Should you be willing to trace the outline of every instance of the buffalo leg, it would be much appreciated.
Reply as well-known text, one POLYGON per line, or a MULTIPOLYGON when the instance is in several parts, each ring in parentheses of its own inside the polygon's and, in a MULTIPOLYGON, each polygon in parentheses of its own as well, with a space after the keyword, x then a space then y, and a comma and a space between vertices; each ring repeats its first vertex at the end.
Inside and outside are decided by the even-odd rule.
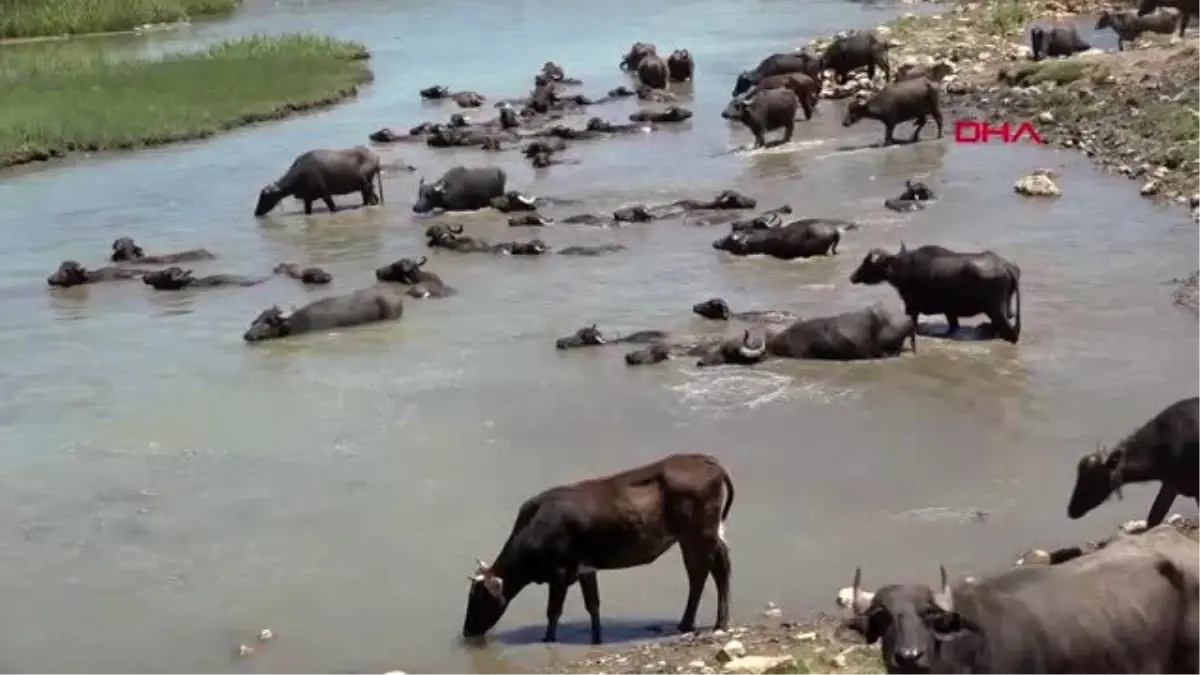
POLYGON ((591 629, 592 644, 602 644, 601 624, 599 611, 600 605, 598 582, 596 573, 591 572, 579 575, 578 580, 586 609, 590 617, 591 629))
POLYGON ((950 314, 945 315, 947 321, 948 329, 946 333, 947 336, 951 336, 958 332, 960 327, 958 317, 950 314))
POLYGON ((910 142, 916 143, 919 139, 919 135, 921 130, 927 122, 927 117, 923 115, 916 119, 910 142))
POLYGON ((1001 307, 988 314, 989 320, 997 333, 1001 338, 1013 344, 1017 343, 1019 338, 1014 325, 1007 317, 1005 308, 1001 307))
POLYGON ((755 141, 754 148, 760 148, 765 147, 766 143, 764 135, 760 132, 755 132, 755 141))
POLYGON ((813 106, 810 98, 807 94, 803 94, 800 100, 801 107, 805 116, 805 120, 807 121, 812 119, 813 110, 813 106))
POLYGON ((366 182, 361 190, 363 201, 363 206, 370 206, 378 204, 378 198, 375 193, 373 185, 369 182, 366 182))
POLYGON ((728 546, 725 542, 719 541, 712 561, 711 572, 718 593, 718 605, 716 622, 714 626, 715 630, 724 630, 728 628, 729 618, 731 570, 731 558, 728 546))
POLYGON ((1169 509, 1178 495, 1177 491, 1165 481, 1164 481, 1152 505, 1146 521, 1146 530, 1150 529, 1160 524, 1165 518, 1169 509))
POLYGON ((794 117, 793 119, 789 119, 785 127, 785 132, 781 142, 781 144, 785 144, 791 142, 794 133, 795 123, 794 117))
POLYGON ((304 201, 304 213, 307 215, 312 215, 313 200, 305 198, 304 201))
POLYGON ((568 585, 560 580, 555 580, 549 584, 548 597, 546 611, 547 626, 543 638, 543 642, 555 642, 558 624, 563 611, 568 585))
POLYGON ((827 255, 837 255, 837 248, 840 241, 840 233, 835 232, 833 236, 831 244, 827 252, 827 255))
POLYGON ((869 81, 873 82, 875 78, 876 68, 874 60, 867 65, 867 73, 869 81))
POLYGON ((325 204, 329 212, 333 213, 337 211, 337 207, 330 194, 327 193, 322 196, 322 200, 325 204))
POLYGON ((713 564, 714 548, 712 544, 708 542, 688 541, 680 540, 680 547, 689 583, 689 591, 686 606, 678 628, 680 632, 692 632, 695 628, 695 620, 702 594, 713 564))
POLYGON ((931 112, 930 115, 933 119, 937 128, 937 138, 943 138, 943 118, 939 110, 935 107, 931 112))
POLYGON ((885 122, 885 133, 884 144, 885 146, 894 144, 896 142, 893 135, 894 131, 895 124, 891 122, 885 122))

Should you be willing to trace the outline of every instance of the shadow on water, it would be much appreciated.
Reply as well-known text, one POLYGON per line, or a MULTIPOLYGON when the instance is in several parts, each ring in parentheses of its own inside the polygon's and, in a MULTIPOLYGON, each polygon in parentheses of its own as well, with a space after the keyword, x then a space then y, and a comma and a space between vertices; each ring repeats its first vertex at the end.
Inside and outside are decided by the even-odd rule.
MULTIPOLYGON (((675 626, 678 622, 678 618, 672 619, 663 618, 659 619, 623 617, 619 618, 602 618, 603 637, 605 645, 627 643, 661 637, 677 633, 675 626)), ((489 640, 510 646, 541 644, 545 629, 545 622, 530 624, 496 632, 491 635, 489 640)), ((557 637, 558 644, 569 645, 591 645, 590 620, 560 621, 557 637)))

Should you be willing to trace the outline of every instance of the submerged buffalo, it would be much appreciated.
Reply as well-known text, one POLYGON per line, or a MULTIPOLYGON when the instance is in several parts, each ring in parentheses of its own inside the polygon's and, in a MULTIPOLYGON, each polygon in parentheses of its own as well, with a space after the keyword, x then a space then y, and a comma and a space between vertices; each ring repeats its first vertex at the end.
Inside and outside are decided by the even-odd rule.
POLYGON ((418 260, 403 258, 392 263, 381 267, 376 270, 376 278, 380 281, 398 283, 412 286, 406 293, 412 297, 423 298, 441 298, 453 295, 456 291, 444 283, 437 274, 421 269, 429 261, 423 256, 418 260))
POLYGON ((844 84, 853 70, 866 67, 868 76, 873 81, 877 68, 883 72, 885 81, 890 79, 891 73, 888 62, 889 44, 870 32, 859 31, 835 40, 828 46, 822 55, 820 65, 822 70, 834 70, 837 84, 844 84))
MULTIPOLYGON (((661 110, 640 110, 629 115, 629 120, 633 122, 666 123, 675 123, 687 121, 693 117, 692 111, 677 105, 670 105, 661 110)), ((637 129, 641 129, 640 124, 637 129)))
POLYGON ((503 170, 495 167, 477 167, 471 168, 456 166, 445 173, 436 181, 428 185, 422 178, 418 187, 418 197, 412 208, 414 213, 422 214, 438 209, 449 211, 464 211, 480 209, 491 205, 491 199, 505 195, 506 175, 503 170))
POLYGON ((786 204, 770 210, 765 211, 751 218, 745 219, 736 219, 730 222, 730 232, 757 230, 773 229, 783 226, 782 216, 792 214, 793 208, 786 204))
POLYGON ((304 213, 311 215, 313 202, 321 199, 331 213, 338 210, 332 196, 358 192, 362 194, 364 206, 384 203, 380 161, 376 154, 363 145, 347 149, 319 149, 306 152, 298 156, 283 177, 261 189, 255 211, 255 217, 265 216, 285 197, 293 197, 304 202, 304 213))
POLYGON ((899 252, 895 254, 879 249, 870 250, 850 278, 851 283, 872 285, 887 282, 896 289, 905 305, 905 312, 915 324, 921 314, 942 314, 946 317, 950 335, 958 331, 960 319, 982 314, 988 317, 997 335, 1009 342, 1017 343, 1021 330, 1020 287, 1020 268, 992 251, 961 253, 936 245, 925 245, 909 251, 902 242, 899 252))
POLYGON ((747 92, 768 77, 792 73, 803 73, 815 81, 820 81, 821 66, 819 57, 807 51, 799 52, 777 53, 767 57, 752 70, 744 71, 739 74, 731 94, 732 97, 737 97, 747 92))
POLYGON ((136 244, 132 237, 120 237, 113 241, 110 260, 115 263, 158 264, 173 264, 171 263, 211 260, 217 257, 206 249, 192 249, 172 253, 153 255, 146 255, 142 248, 136 244))
POLYGON ((273 273, 277 274, 281 274, 293 279, 298 280, 305 284, 318 285, 322 285, 330 283, 333 278, 331 274, 319 267, 303 267, 297 264, 284 262, 279 264, 274 268, 273 273))
POLYGON ((556 340, 556 349, 563 350, 584 347, 624 343, 649 343, 667 338, 667 333, 659 330, 646 330, 638 331, 625 335, 621 335, 606 337, 594 324, 578 329, 572 334, 556 340))
POLYGON ((458 252, 492 252, 496 246, 485 239, 469 236, 463 234, 464 229, 462 225, 449 225, 435 224, 426 229, 425 235, 427 239, 427 245, 432 248, 441 248, 458 252))
POLYGON ((346 294, 329 297, 312 302, 287 315, 276 305, 264 311, 256 318, 242 337, 248 343, 281 338, 315 331, 349 327, 370 323, 399 319, 403 313, 403 298, 389 289, 377 287, 357 290, 346 294))
POLYGON ((90 270, 77 261, 68 260, 61 263, 58 269, 46 279, 49 286, 64 288, 95 283, 133 279, 138 278, 147 273, 147 271, 114 266, 106 266, 90 270))
POLYGON ((915 353, 915 323, 904 315, 879 305, 873 305, 863 309, 846 312, 837 315, 797 321, 784 328, 767 327, 765 339, 756 342, 751 341, 750 330, 739 344, 724 343, 711 350, 698 362, 698 366, 729 364, 749 365, 757 362, 769 355, 782 358, 831 360, 851 360, 874 359, 897 356, 903 351, 904 342, 909 341, 915 353))
POLYGON ((723 321, 736 320, 747 322, 778 323, 793 323, 801 318, 795 313, 784 310, 754 310, 734 313, 723 298, 711 298, 692 306, 693 313, 707 319, 723 321))
POLYGON ((916 79, 888 84, 865 100, 857 99, 849 102, 843 122, 843 127, 849 127, 864 119, 873 119, 881 122, 885 125, 884 145, 895 144, 894 129, 900 123, 912 120, 915 124, 910 142, 916 142, 928 118, 932 117, 937 127, 937 138, 943 137, 943 120, 940 109, 938 88, 926 79, 916 79))
POLYGON ((490 200, 490 206, 498 211, 505 213, 524 211, 532 211, 536 210, 538 204, 536 198, 528 196, 516 191, 508 191, 503 194, 490 200))
POLYGON ((623 57, 620 63, 621 69, 627 71, 635 71, 643 59, 649 56, 657 54, 657 50, 655 45, 649 43, 639 42, 635 42, 623 57))
POLYGON ((653 89, 664 89, 669 83, 669 68, 666 60, 655 54, 649 54, 642 58, 635 69, 639 82, 646 87, 653 89))
POLYGON ((923 210, 925 202, 935 199, 936 195, 924 182, 914 182, 906 179, 904 191, 898 197, 886 199, 884 203, 885 208, 898 212, 923 210))
POLYGON ((671 81, 678 82, 686 82, 692 79, 694 72, 694 61, 688 49, 676 49, 669 56, 667 60, 667 64, 671 81))
POLYGON ((1030 38, 1033 61, 1040 61, 1048 57, 1068 57, 1080 52, 1088 51, 1092 46, 1080 37, 1076 28, 1072 26, 1053 26, 1048 31, 1040 26, 1034 26, 1030 32, 1030 38))
POLYGON ((1183 38, 1187 26, 1192 18, 1200 15, 1200 1, 1196 0, 1140 0, 1137 4, 1137 16, 1144 17, 1154 12, 1161 7, 1170 7, 1178 11, 1178 37, 1183 38))
POLYGON ((766 147, 765 133, 780 129, 784 131, 780 144, 791 142, 794 131, 796 114, 800 106, 800 100, 792 90, 785 88, 778 88, 759 92, 749 100, 736 100, 733 104, 731 119, 742 122, 755 137, 754 148, 766 147))
POLYGON ((233 286, 244 287, 254 286, 267 281, 269 277, 250 277, 238 275, 218 274, 194 278, 192 270, 173 266, 165 269, 149 272, 142 277, 143 283, 157 290, 170 291, 176 291, 191 288, 212 288, 233 286))
POLYGON ((758 255, 762 254, 785 260, 825 255, 836 255, 842 232, 857 228, 855 224, 848 221, 818 218, 808 218, 795 221, 782 226, 768 229, 737 230, 720 239, 713 242, 713 248, 741 256, 758 255))

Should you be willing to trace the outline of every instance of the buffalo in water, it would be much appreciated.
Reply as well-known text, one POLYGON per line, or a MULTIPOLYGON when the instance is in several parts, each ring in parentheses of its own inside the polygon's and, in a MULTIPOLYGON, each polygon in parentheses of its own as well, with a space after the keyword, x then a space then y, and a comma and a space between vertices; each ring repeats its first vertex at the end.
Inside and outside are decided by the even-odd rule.
POLYGON ((281 274, 293 279, 301 281, 303 284, 318 285, 322 285, 330 283, 333 278, 331 274, 319 267, 303 267, 297 264, 284 262, 277 265, 273 271, 276 274, 281 274))
MULTIPOLYGON (((661 110, 640 110, 630 114, 628 119, 632 122, 667 123, 675 123, 687 121, 693 117, 692 111, 677 105, 670 105, 661 110)), ((635 128, 641 129, 640 125, 635 128)))
POLYGON ((677 49, 672 52, 667 59, 667 63, 670 80, 676 82, 686 82, 692 79, 694 72, 694 60, 690 53, 687 49, 677 49))
POLYGON ((914 182, 906 179, 904 191, 898 197, 886 199, 884 203, 885 208, 899 212, 923 210, 925 202, 935 199, 936 195, 924 182, 914 182))
POLYGON ((802 73, 819 83, 821 70, 820 57, 806 51, 801 52, 779 53, 767 57, 752 70, 744 71, 738 75, 736 82, 731 94, 732 97, 737 97, 747 92, 768 77, 792 73, 802 73))
POLYGON ((173 266, 165 269, 149 272, 142 277, 143 283, 157 290, 164 291, 175 291, 193 288, 211 288, 235 286, 240 287, 254 286, 267 281, 269 277, 248 277, 239 275, 219 274, 198 277, 194 277, 192 270, 173 266))
POLYGON ((746 322, 777 323, 791 323, 801 319, 798 315, 792 312, 784 310, 755 310, 733 313, 726 301, 721 298, 711 298, 693 305, 692 310, 694 314, 712 320, 724 321, 735 320, 746 322))
POLYGON ((888 61, 889 43, 870 32, 859 31, 837 39, 826 48, 820 59, 820 70, 834 70, 837 84, 844 84, 851 72, 859 68, 866 68, 868 76, 873 81, 877 67, 884 73, 885 81, 890 79, 891 73, 888 61))
POLYGON ((491 167, 481 167, 471 168, 456 166, 445 173, 435 182, 428 184, 422 178, 419 185, 417 199, 412 208, 414 213, 422 214, 438 209, 446 211, 464 211, 475 210, 490 206, 492 199, 505 195, 506 175, 502 169, 491 167))
POLYGON ((418 260, 403 258, 390 264, 381 267, 376 270, 376 278, 380 281, 398 283, 412 286, 406 293, 412 297, 423 298, 441 298, 454 295, 456 291, 444 283, 439 276, 422 268, 429 261, 423 256, 418 260))
POLYGON ((655 54, 649 54, 642 58, 635 69, 639 82, 650 89, 664 89, 669 83, 669 68, 666 60, 655 54))
POLYGON ((59 267, 54 273, 47 277, 47 282, 49 286, 64 288, 95 283, 134 279, 139 278, 148 272, 144 270, 131 269, 115 266, 106 266, 90 270, 77 261, 69 260, 61 263, 59 267))
POLYGON ((960 319, 982 314, 986 315, 997 334, 1008 342, 1017 343, 1021 330, 1020 287, 1020 268, 992 251, 961 253, 935 245, 925 245, 909 251, 902 242, 899 253, 893 254, 881 249, 870 250, 850 278, 852 284, 874 285, 887 282, 896 289, 905 305, 905 312, 915 324, 921 314, 942 314, 946 317, 950 335, 958 331, 960 319))
POLYGON ((323 201, 330 212, 338 211, 332 196, 358 192, 362 194, 364 206, 384 203, 380 159, 374 152, 364 146, 357 146, 349 149, 319 149, 306 152, 298 156, 284 175, 261 190, 255 210, 255 217, 265 216, 283 199, 290 196, 303 201, 305 214, 311 215, 313 202, 319 199, 323 201))
POLYGON ((403 315, 403 299, 389 289, 376 287, 358 290, 342 295, 328 297, 312 302, 287 315, 277 306, 273 306, 258 315, 243 336, 244 341, 250 343, 282 338, 319 330, 328 330, 398 319, 403 315))
POLYGON ((634 72, 643 59, 648 56, 657 54, 656 46, 652 44, 641 42, 635 42, 628 51, 622 58, 620 65, 622 70, 634 72))
POLYGON ((849 127, 864 119, 873 119, 881 122, 885 125, 884 145, 895 144, 894 130, 899 123, 912 120, 915 124, 910 142, 916 142, 928 118, 932 118, 937 125, 937 138, 943 137, 943 120, 940 109, 938 88, 926 79, 917 79, 892 83, 884 87, 865 100, 855 99, 848 104, 842 127, 849 127))
POLYGON ((118 237, 112 244, 112 252, 109 260, 115 263, 158 264, 167 264, 216 259, 215 255, 205 249, 192 249, 172 253, 153 255, 147 255, 141 247, 136 244, 132 237, 118 237))
POLYGON ((800 106, 800 100, 792 90, 784 88, 778 88, 759 92, 753 97, 747 100, 736 100, 733 104, 733 113, 731 118, 744 124, 755 137, 754 148, 766 147, 765 133, 779 129, 785 131, 780 143, 787 143, 791 141, 794 131, 796 113, 800 106))
POLYGON ((1047 30, 1039 26, 1034 26, 1030 32, 1032 55, 1033 61, 1040 61, 1048 57, 1069 57, 1076 53, 1083 52, 1090 49, 1091 45, 1080 37, 1076 28, 1072 26, 1054 26, 1047 30))
POLYGON ((667 337, 667 333, 659 330, 646 330, 634 332, 626 335, 606 336, 598 328, 596 324, 578 329, 572 334, 556 340, 556 349, 563 350, 593 346, 599 346, 622 343, 630 343, 641 344, 659 341, 667 337))
POLYGON ((842 232, 856 228, 856 224, 845 221, 817 218, 809 218, 795 221, 783 226, 766 229, 737 230, 714 242, 712 248, 740 256, 765 254, 783 260, 789 260, 824 255, 836 255, 842 232))

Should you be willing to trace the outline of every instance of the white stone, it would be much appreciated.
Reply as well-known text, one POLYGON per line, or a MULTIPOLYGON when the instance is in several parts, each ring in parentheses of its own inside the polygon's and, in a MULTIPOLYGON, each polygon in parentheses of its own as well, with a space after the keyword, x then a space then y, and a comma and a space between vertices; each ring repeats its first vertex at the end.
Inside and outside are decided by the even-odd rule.
POLYGON ((1140 194, 1143 196, 1153 196, 1158 194, 1161 190, 1162 185, 1160 181, 1156 179, 1152 179, 1143 184, 1143 185, 1140 189, 1140 194))
POLYGON ((748 656, 736 659, 724 664, 721 670, 725 673, 745 675, 768 675, 788 672, 795 669, 797 665, 795 658, 789 655, 775 657, 765 656, 748 656))
POLYGON ((715 657, 718 662, 723 663, 727 663, 746 655, 746 650, 743 644, 737 640, 731 640, 724 645, 717 653, 715 657))
POLYGON ((1013 186, 1016 193, 1026 196, 1035 197, 1057 197, 1062 195, 1061 191, 1048 173, 1038 171, 1019 179, 1013 186))

